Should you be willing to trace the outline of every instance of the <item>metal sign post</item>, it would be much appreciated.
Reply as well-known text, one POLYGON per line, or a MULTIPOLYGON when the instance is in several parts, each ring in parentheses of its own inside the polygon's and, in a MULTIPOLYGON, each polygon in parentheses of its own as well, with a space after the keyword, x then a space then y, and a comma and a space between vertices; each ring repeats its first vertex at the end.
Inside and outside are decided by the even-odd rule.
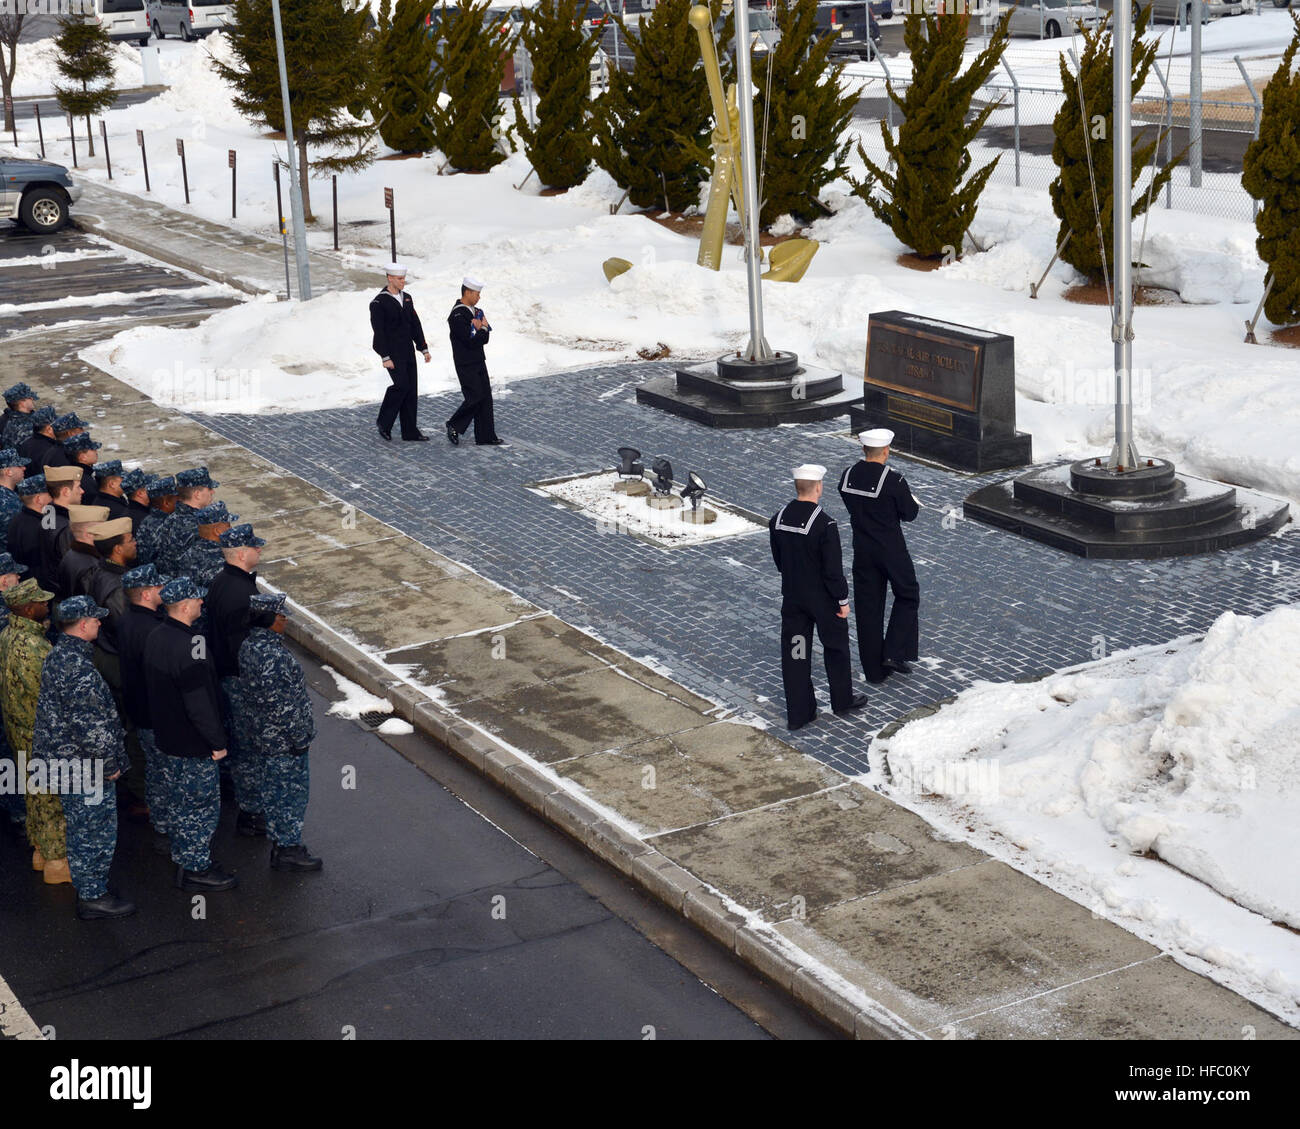
POLYGON ((392 259, 395 263, 397 258, 395 228, 394 193, 392 187, 384 187, 384 204, 390 215, 390 247, 392 259))
POLYGON ((136 139, 140 150, 145 181, 146 192, 151 191, 147 161, 147 154, 145 146, 143 130, 137 128, 136 133, 136 139))
POLYGON ((333 232, 333 250, 339 251, 338 230, 337 185, 337 174, 332 174, 332 210, 333 232))
POLYGON ((40 111, 38 103, 33 103, 34 114, 37 127, 41 156, 42 160, 46 157, 46 153, 43 136, 43 129, 40 111))
POLYGON ((228 166, 231 171, 231 195, 232 219, 236 217, 237 197, 236 193, 237 189, 237 185, 236 150, 230 149, 228 152, 228 166))
POLYGON ((188 186, 187 167, 184 143, 184 139, 178 138, 176 141, 176 149, 181 161, 185 201, 188 206, 190 199, 188 186))
POLYGON ((103 145, 108 180, 112 180, 113 178, 107 131, 105 121, 101 119, 100 128, 103 145))
POLYGON ((73 160, 74 168, 78 168, 77 152, 76 147, 75 131, 72 114, 67 114, 68 125, 70 133, 71 149, 73 160))

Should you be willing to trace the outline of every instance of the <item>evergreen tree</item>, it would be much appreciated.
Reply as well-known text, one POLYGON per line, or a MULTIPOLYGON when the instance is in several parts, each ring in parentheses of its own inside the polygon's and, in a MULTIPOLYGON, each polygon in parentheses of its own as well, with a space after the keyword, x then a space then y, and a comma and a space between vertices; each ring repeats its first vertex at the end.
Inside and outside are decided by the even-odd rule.
MULTIPOLYGON (((1053 122, 1055 138, 1051 155, 1059 170, 1049 190, 1054 210, 1059 220, 1058 241, 1073 232, 1060 257, 1099 285, 1114 274, 1113 247, 1113 119, 1113 74, 1112 33, 1107 20, 1091 31, 1084 31, 1079 77, 1070 71, 1065 54, 1059 61, 1065 99, 1053 122), (1098 240, 1098 211, 1103 241, 1098 240), (1092 192, 1095 179, 1096 203, 1092 192), (1080 85, 1084 109, 1080 104, 1080 85)), ((1141 40, 1152 10, 1149 5, 1139 8, 1132 30, 1132 93, 1136 96, 1142 89, 1156 55, 1158 42, 1141 40)), ((1175 162, 1154 174, 1154 184, 1132 198, 1132 216, 1141 215, 1171 176, 1175 162)), ((1132 181, 1134 186, 1154 153, 1159 140, 1158 132, 1148 141, 1135 140, 1132 152, 1132 181)))
MULTIPOLYGON (((347 109, 365 88, 373 58, 368 46, 367 7, 352 7, 349 0, 280 0, 281 16, 294 134, 289 142, 297 147, 299 180, 306 222, 314 222, 309 193, 309 172, 319 175, 362 169, 373 160, 373 126, 352 116, 347 109), (309 148, 317 150, 309 161, 309 148)), ((214 69, 235 89, 234 106, 248 118, 274 131, 285 127, 270 0, 241 0, 232 8, 236 21, 225 29, 234 63, 212 58, 214 69)))
POLYGON ((759 221, 766 226, 785 213, 807 221, 824 212, 816 201, 822 187, 848 173, 846 161, 851 142, 845 135, 858 99, 857 91, 842 92, 840 82, 841 66, 830 63, 829 53, 834 41, 830 35, 815 37, 817 0, 781 0, 774 17, 782 35, 775 49, 754 58, 755 124, 762 173, 758 192, 762 201, 759 221))
POLYGON ((591 113, 590 66, 599 42, 597 36, 581 26, 586 0, 543 0, 528 12, 521 39, 530 57, 531 80, 536 92, 536 126, 529 125, 515 96, 516 128, 524 144, 524 150, 542 185, 565 189, 582 183, 590 171, 593 151, 588 122, 591 113))
POLYGON ((506 59, 513 53, 515 36, 501 31, 501 24, 487 18, 488 0, 457 0, 456 6, 441 6, 439 38, 433 59, 433 89, 448 96, 445 106, 435 101, 430 112, 435 143, 455 170, 480 172, 489 170, 507 158, 501 140, 509 135, 497 98, 504 78, 506 59))
POLYGON ((390 16, 381 9, 379 25, 381 29, 375 67, 379 75, 375 118, 380 136, 389 147, 400 152, 424 152, 434 147, 431 113, 435 100, 430 71, 436 44, 427 32, 426 18, 432 9, 432 0, 398 0, 390 16))
POLYGON ((959 249, 976 213, 979 197, 1000 158, 995 158, 963 182, 973 162, 968 148, 996 106, 990 103, 967 120, 972 98, 999 62, 1007 44, 1010 11, 1006 12, 984 48, 964 73, 959 74, 967 41, 968 14, 945 14, 941 20, 930 14, 909 13, 904 20, 904 41, 912 58, 913 80, 901 99, 890 85, 887 94, 905 115, 895 141, 883 120, 880 125, 884 145, 897 168, 893 175, 875 164, 859 143, 858 152, 869 173, 854 189, 899 240, 920 256, 936 257, 959 249), (886 191, 883 198, 872 191, 877 183, 886 191))
POLYGON ((94 148, 91 115, 107 108, 115 102, 118 93, 113 84, 112 42, 100 24, 76 17, 61 17, 55 44, 58 53, 57 68, 62 77, 80 85, 66 87, 55 84, 56 97, 61 108, 75 117, 84 115, 90 156, 94 157, 94 148))
POLYGON ((1259 137, 1249 145, 1244 157, 1242 183, 1247 192, 1262 204, 1256 218, 1258 253, 1274 279, 1264 309, 1268 320, 1280 326, 1300 322, 1300 74, 1290 71, 1300 44, 1300 18, 1292 14, 1295 32, 1273 77, 1264 89, 1259 137))
MULTIPOLYGON (((631 71, 611 71, 609 88, 597 102, 593 123, 596 147, 595 160, 627 192, 633 206, 681 211, 698 204, 700 183, 706 178, 712 109, 701 63, 698 36, 686 18, 694 0, 660 0, 651 13, 642 15, 635 34, 622 28, 635 65, 631 71)), ((719 0, 712 0, 713 11, 720 9, 719 0)))

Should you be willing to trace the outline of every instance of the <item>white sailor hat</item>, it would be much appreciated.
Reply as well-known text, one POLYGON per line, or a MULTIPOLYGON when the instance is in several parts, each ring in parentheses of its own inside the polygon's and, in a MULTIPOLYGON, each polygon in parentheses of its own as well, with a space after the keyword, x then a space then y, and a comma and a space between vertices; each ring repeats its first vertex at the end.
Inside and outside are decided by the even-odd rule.
POLYGON ((406 265, 395 262, 389 262, 384 267, 384 273, 389 276, 405 277, 407 273, 408 269, 406 265))
POLYGON ((481 292, 484 287, 483 282, 472 275, 465 275, 462 280, 463 286, 472 291, 481 292))
POLYGON ((865 447, 878 448, 886 447, 892 444, 895 434, 892 430, 885 428, 876 428, 859 433, 857 437, 859 442, 865 447))
POLYGON ((795 468, 793 472, 793 478, 797 481, 820 481, 824 478, 827 468, 817 464, 804 464, 795 468))

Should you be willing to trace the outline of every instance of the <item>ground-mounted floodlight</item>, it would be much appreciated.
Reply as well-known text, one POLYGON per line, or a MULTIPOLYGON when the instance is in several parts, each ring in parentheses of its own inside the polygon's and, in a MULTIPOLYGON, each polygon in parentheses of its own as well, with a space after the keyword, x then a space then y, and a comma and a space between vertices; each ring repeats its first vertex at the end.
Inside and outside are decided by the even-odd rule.
POLYGON ((641 496, 650 493, 650 487, 644 480, 644 464, 641 460, 641 451, 627 446, 618 448, 618 454, 620 462, 618 470, 619 480, 614 486, 614 491, 633 496, 641 496))
POLYGON ((682 517, 683 521, 699 524, 713 523, 717 518, 716 511, 705 508, 701 510, 700 505, 707 488, 705 483, 699 475, 693 471, 688 473, 688 482, 681 492, 681 498, 685 501, 689 500, 691 506, 690 510, 683 510, 682 517))
POLYGON ((653 482, 654 492, 647 500, 647 504, 657 509, 667 509, 680 507, 683 500, 672 493, 673 479, 673 470, 670 462, 664 455, 654 458, 651 468, 654 478, 653 482))

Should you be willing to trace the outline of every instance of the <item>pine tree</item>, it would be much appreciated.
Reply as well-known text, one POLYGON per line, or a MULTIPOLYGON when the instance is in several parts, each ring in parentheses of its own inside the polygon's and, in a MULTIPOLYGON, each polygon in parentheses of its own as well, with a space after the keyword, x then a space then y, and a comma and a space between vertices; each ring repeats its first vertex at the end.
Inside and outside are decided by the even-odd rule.
POLYGON ((1291 71, 1300 43, 1300 18, 1293 14, 1294 33, 1277 69, 1264 90, 1259 135, 1248 147, 1244 157, 1242 183, 1247 192, 1262 204, 1256 218, 1258 253, 1274 279, 1263 311, 1270 322, 1284 326, 1300 322, 1300 74, 1291 71))
POLYGON ((841 91, 841 66, 830 64, 831 36, 815 37, 817 0, 781 0, 774 17, 782 35, 774 50, 754 57, 755 123, 762 172, 759 192, 762 202, 759 221, 766 226, 785 213, 806 221, 824 212, 816 200, 822 187, 848 174, 846 159, 852 142, 844 137, 858 99, 857 91, 841 91))
MULTIPOLYGON (((1112 142, 1113 84, 1112 32, 1107 21, 1083 35, 1084 46, 1078 79, 1069 68, 1064 54, 1059 61, 1065 99, 1053 122, 1055 138, 1051 155, 1059 170, 1049 189, 1054 211, 1059 220, 1058 242, 1072 231, 1061 257, 1097 285, 1113 275, 1113 146, 1112 142), (1104 243, 1098 240, 1098 212, 1104 243), (1092 192, 1095 179, 1096 203, 1092 192)), ((1144 42, 1141 37, 1149 20, 1151 6, 1140 7, 1132 30, 1132 94, 1140 93, 1156 56, 1158 41, 1144 42)), ((1155 173, 1149 188, 1133 196, 1132 217, 1141 215, 1171 176, 1176 161, 1155 173)), ((1132 153, 1132 181, 1134 186, 1154 154, 1159 138, 1158 133, 1148 141, 1134 141, 1132 153)))
POLYGON ((528 124, 515 97, 516 128, 524 144, 524 151, 543 185, 555 188, 568 188, 582 183, 590 171, 593 149, 588 124, 591 112, 590 65, 599 42, 597 36, 581 26, 586 0, 543 0, 527 14, 521 40, 529 55, 531 78, 536 94, 536 127, 528 124))
POLYGON ((965 179, 973 162, 968 147, 997 105, 986 105, 967 120, 973 96, 997 65, 1007 45, 1009 11, 1004 14, 987 45, 964 73, 959 74, 967 41, 968 14, 947 14, 940 20, 929 14, 909 13, 904 20, 904 41, 911 55, 914 78, 901 99, 890 86, 886 93, 905 115, 895 140, 882 120, 881 138, 898 171, 892 174, 876 165, 859 143, 858 154, 867 166, 868 176, 855 184, 855 191, 902 242, 920 256, 932 257, 959 252, 977 209, 979 198, 1000 157, 965 179), (878 183, 885 191, 883 199, 872 190, 878 183))
POLYGON ((426 18, 432 9, 432 0, 397 0, 390 19, 382 9, 379 25, 382 29, 376 61, 378 71, 376 120, 380 136, 386 145, 399 152, 424 152, 434 147, 431 113, 435 100, 430 71, 436 44, 427 33, 426 18))
MULTIPOLYGON (((313 222, 309 189, 309 173, 324 174, 360 170, 374 160, 373 125, 353 117, 347 109, 365 87, 373 54, 368 48, 367 7, 352 7, 349 0, 280 0, 281 18, 294 130, 305 222, 313 222), (309 162, 309 147, 316 150, 309 162)), ((236 19, 225 31, 235 61, 230 64, 213 57, 214 70, 235 89, 234 106, 248 118, 274 131, 285 128, 270 0, 240 0, 233 10, 236 19)))
POLYGON ((114 72, 112 58, 113 44, 100 24, 74 17, 62 17, 59 21, 60 30, 55 42, 59 56, 56 65, 61 76, 80 86, 65 87, 55 84, 56 97, 63 110, 74 116, 84 116, 90 156, 94 156, 94 142, 90 115, 107 108, 115 102, 118 93, 112 84, 114 72))
MULTIPOLYGON (((597 103, 593 125, 597 147, 594 160, 625 190, 633 206, 678 211, 698 205, 700 184, 706 176, 712 111, 701 62, 698 37, 686 18, 694 0, 660 0, 651 13, 642 16, 635 34, 624 28, 625 41, 635 60, 632 71, 611 71, 609 88, 597 103)), ((712 8, 717 12, 720 0, 712 0, 712 8)))
POLYGON ((501 31, 501 25, 487 18, 488 1, 459 0, 455 6, 441 6, 439 39, 433 60, 433 89, 449 96, 446 105, 435 103, 430 112, 435 142, 453 169, 483 173, 505 160, 509 129, 500 110, 498 96, 504 76, 506 59, 513 53, 515 36, 501 31))

